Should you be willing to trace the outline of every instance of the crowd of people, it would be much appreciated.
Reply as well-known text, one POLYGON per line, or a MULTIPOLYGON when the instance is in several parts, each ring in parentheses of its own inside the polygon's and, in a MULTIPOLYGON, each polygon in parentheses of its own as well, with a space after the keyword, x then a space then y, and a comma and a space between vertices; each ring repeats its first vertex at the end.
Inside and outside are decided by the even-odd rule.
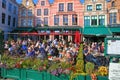
MULTIPOLYGON (((64 62, 68 62, 74 64, 76 61, 76 57, 77 57, 80 45, 78 44, 73 43, 75 42, 69 41, 69 42, 63 39, 57 40, 59 39, 49 40, 51 39, 47 40, 43 40, 35 41, 29 39, 25 40, 20 40, 20 39, 16 41, 15 40, 7 41, 5 42, 5 46, 4 46, 6 53, 8 53, 10 55, 19 55, 24 57, 25 58, 34 57, 42 59, 46 59, 46 58, 50 60, 58 60, 64 62)), ((87 43, 88 42, 83 42, 84 45, 83 52, 85 59, 86 63, 87 61, 92 62, 97 65, 99 66, 100 65, 106 65, 108 62, 107 58, 104 57, 104 42, 98 42, 100 43, 95 42, 87 43), (102 61, 102 59, 106 59, 106 61, 102 61)))

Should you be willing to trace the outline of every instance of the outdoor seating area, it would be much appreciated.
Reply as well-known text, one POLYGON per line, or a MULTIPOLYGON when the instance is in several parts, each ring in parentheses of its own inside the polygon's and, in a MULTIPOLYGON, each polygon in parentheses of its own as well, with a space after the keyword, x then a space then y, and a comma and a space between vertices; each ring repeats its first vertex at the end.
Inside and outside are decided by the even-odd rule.
MULTIPOLYGON (((13 40, 9 40, 5 42, 5 49, 3 55, 2 53, 1 62, 1 71, 2 77, 6 78, 10 78, 22 80, 27 80, 27 77, 34 80, 43 80, 42 78, 44 78, 47 76, 51 77, 50 80, 55 80, 51 78, 55 76, 57 80, 76 80, 82 77, 84 78, 82 79, 79 80, 93 80, 92 77, 96 77, 96 79, 99 76, 107 77, 103 80, 108 80, 107 75, 108 77, 108 72, 109 58, 105 57, 104 54, 104 42, 90 42, 92 43, 85 42, 77 43, 77 44, 73 42, 67 42, 66 40, 62 39, 56 40, 58 39, 50 40, 44 40, 34 41, 30 39, 25 40, 17 39, 17 41, 13 40), (27 76, 22 76, 20 75, 24 74, 27 76), (36 75, 31 75, 34 74, 36 75), (35 78, 37 77, 38 79, 35 78), (86 79, 89 78, 91 79, 86 79)), ((47 79, 49 78, 45 79, 45 80, 49 80, 47 79)), ((100 79, 99 79, 97 80, 102 80, 100 79)))

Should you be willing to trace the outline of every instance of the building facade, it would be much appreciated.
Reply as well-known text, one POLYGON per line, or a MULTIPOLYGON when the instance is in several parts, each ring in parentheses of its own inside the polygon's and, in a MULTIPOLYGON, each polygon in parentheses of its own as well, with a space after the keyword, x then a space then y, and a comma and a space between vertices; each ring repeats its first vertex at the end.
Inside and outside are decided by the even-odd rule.
POLYGON ((35 7, 35 3, 34 5, 33 0, 22 0, 22 2, 19 6, 19 10, 18 19, 19 17, 18 23, 18 27, 31 27, 35 26, 35 21, 34 23, 35 19, 34 21, 35 17, 35 13, 34 15, 35 11, 34 13, 35 9, 34 11, 35 7))
POLYGON ((48 0, 38 0, 38 1, 35 7, 35 26, 39 27, 43 26, 47 26, 50 25, 50 16, 51 18, 50 13, 51 10, 50 9, 50 4, 48 0))
POLYGON ((53 4, 51 4, 50 5, 49 0, 38 0, 36 5, 34 5, 33 0, 23 0, 20 6, 19 7, 19 19, 18 23, 19 23, 18 27, 41 27, 43 28, 49 27, 51 28, 46 30, 44 29, 44 34, 42 30, 42 29, 37 30, 40 36, 39 36, 40 38, 49 39, 47 38, 53 39, 62 37, 62 38, 70 40, 72 39, 72 36, 76 35, 74 34, 76 33, 71 30, 73 29, 72 28, 76 31, 76 26, 78 31, 79 30, 78 27, 81 28, 83 27, 83 12, 84 8, 82 4, 79 0, 55 0, 53 4), (67 30, 66 31, 62 29, 68 28, 66 27, 71 28, 71 29, 67 30), (73 32, 71 33, 71 37, 70 34, 68 37, 68 32, 72 32, 71 31, 73 32), (28 15, 31 14, 30 16, 28 15), (58 28, 60 29, 57 29, 58 28))
POLYGON ((83 24, 83 12, 84 8, 83 10, 83 5, 81 4, 79 0, 55 0, 53 4, 51 6, 51 18, 50 16, 51 23, 50 21, 52 27, 53 26, 81 26, 82 28, 83 24))
POLYGON ((120 24, 120 6, 119 2, 120 4, 120 0, 110 0, 107 5, 108 15, 108 19, 107 20, 109 21, 107 21, 109 25, 120 24))
POLYGON ((84 27, 89 26, 103 26, 107 25, 107 4, 106 0, 85 0, 84 7, 84 27))
POLYGON ((8 33, 11 31, 16 28, 18 20, 18 3, 17 5, 16 0, 0 0, 0 28, 4 33, 4 39, 6 40, 8 36, 8 33))

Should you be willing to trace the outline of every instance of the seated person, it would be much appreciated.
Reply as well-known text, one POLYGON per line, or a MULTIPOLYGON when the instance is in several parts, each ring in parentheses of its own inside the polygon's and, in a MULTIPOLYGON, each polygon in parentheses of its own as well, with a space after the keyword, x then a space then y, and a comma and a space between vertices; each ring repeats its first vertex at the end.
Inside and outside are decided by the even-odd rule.
POLYGON ((34 50, 31 49, 33 48, 29 47, 27 51, 26 57, 33 57, 35 54, 34 50))

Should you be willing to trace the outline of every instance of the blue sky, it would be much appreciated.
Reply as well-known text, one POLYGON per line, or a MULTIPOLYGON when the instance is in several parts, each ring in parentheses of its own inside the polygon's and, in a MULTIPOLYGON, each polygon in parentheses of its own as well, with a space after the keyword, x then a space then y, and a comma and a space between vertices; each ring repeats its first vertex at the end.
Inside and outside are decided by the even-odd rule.
MULTIPOLYGON (((21 3, 23 1, 21 0, 15 0, 19 3, 21 3)), ((54 0, 49 0, 51 4, 54 0)), ((85 1, 83 0, 79 0, 83 3, 85 1)), ((37 1, 38 0, 34 0, 35 4, 37 1)))

